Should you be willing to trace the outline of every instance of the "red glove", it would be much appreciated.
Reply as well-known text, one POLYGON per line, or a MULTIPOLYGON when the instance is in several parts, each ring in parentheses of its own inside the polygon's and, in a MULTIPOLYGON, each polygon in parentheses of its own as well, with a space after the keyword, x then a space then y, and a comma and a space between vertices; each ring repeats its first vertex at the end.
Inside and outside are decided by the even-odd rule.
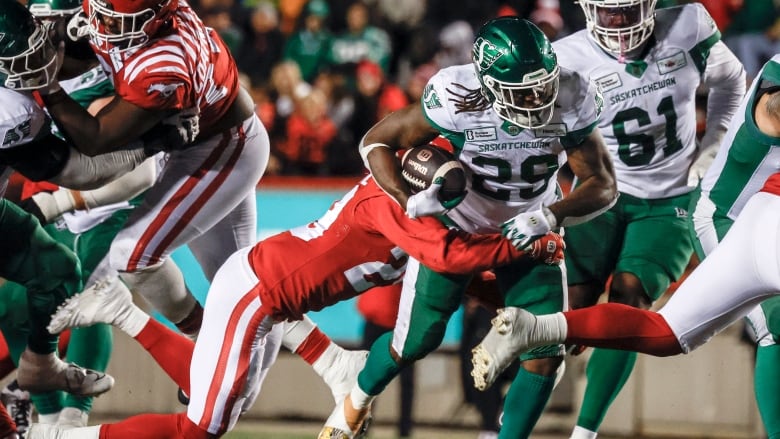
POLYGON ((550 265, 559 265, 563 263, 564 259, 565 242, 560 234, 553 232, 549 232, 540 238, 532 242, 525 250, 528 255, 534 260, 550 265))

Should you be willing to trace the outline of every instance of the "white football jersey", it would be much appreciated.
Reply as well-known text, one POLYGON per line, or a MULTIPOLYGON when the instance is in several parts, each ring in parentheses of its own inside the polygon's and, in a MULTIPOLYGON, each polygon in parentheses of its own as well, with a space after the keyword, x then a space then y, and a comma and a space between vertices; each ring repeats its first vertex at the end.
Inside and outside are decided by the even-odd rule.
POLYGON ((561 65, 579 72, 596 83, 604 97, 604 107, 599 126, 614 162, 619 191, 644 199, 656 199, 679 195, 691 191, 687 184, 688 170, 696 155, 696 116, 695 95, 704 71, 709 50, 721 37, 713 20, 701 4, 691 3, 682 6, 656 10, 655 29, 640 58, 623 64, 599 47, 586 29, 554 42, 553 46, 561 65))
POLYGON ((50 134, 50 120, 45 112, 29 93, 23 93, 0 87, 0 123, 0 134, 2 138, 0 149, 8 149, 29 143, 37 138, 50 134))
POLYGON ((739 108, 732 118, 727 132, 722 141, 716 157, 701 181, 702 195, 696 210, 700 216, 718 216, 736 219, 744 206, 752 196, 762 188, 770 176, 780 171, 780 138, 771 137, 761 132, 756 124, 752 111, 758 99, 757 88, 764 80, 773 84, 780 84, 780 55, 776 55, 767 62, 754 80, 739 108))
POLYGON ((595 128, 602 103, 600 95, 592 82, 565 66, 561 67, 559 92, 551 121, 544 127, 537 129, 523 129, 500 118, 491 107, 483 111, 459 111, 457 103, 463 102, 465 95, 479 91, 480 83, 473 64, 444 68, 429 80, 421 100, 424 113, 430 123, 454 145, 456 155, 466 170, 468 195, 447 215, 466 231, 482 233, 499 231, 501 223, 524 211, 536 210, 557 200, 560 195, 556 178, 558 170, 566 161, 565 148, 579 145, 595 128))

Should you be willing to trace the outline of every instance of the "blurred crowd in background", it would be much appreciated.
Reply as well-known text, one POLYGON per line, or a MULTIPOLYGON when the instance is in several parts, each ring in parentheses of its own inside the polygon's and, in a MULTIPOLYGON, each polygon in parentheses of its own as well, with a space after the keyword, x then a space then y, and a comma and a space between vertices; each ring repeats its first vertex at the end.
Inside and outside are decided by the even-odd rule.
MULTIPOLYGON (((259 115, 271 135, 273 156, 267 174, 334 176, 360 175, 364 168, 357 152, 357 144, 365 132, 383 116, 420 98, 426 82, 439 69, 453 65, 469 63, 474 34, 483 23, 498 16, 516 15, 533 20, 553 41, 585 27, 581 7, 571 0, 192 0, 192 4, 207 25, 217 30, 231 49, 246 84, 252 91, 259 115)), ((707 7, 723 35, 724 41, 745 65, 749 80, 769 57, 780 51, 780 9, 774 0, 706 0, 701 2, 707 7)), ((658 8, 688 2, 678 0, 658 0, 658 8)))

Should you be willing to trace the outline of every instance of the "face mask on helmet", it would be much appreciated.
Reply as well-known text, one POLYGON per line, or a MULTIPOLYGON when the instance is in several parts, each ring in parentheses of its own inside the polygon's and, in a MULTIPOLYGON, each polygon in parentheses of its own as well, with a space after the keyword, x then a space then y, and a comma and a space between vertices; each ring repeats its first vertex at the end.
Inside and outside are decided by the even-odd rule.
POLYGON ((559 88, 559 68, 556 57, 546 36, 533 23, 514 17, 503 17, 486 23, 481 29, 473 47, 473 60, 482 88, 482 93, 491 103, 498 116, 511 123, 527 129, 539 128, 549 123, 552 117, 559 88))
POLYGON ((656 0, 580 0, 580 4, 585 14, 588 28, 599 45, 606 50, 620 56, 641 46, 651 36, 654 26, 654 15, 656 0))
POLYGON ((0 56, 0 72, 4 77, 4 87, 9 89, 20 90, 38 89, 47 86, 55 79, 57 72, 57 50, 52 41, 50 33, 52 32, 50 24, 41 24, 36 18, 35 23, 35 29, 27 39, 25 44, 18 45, 26 49, 17 54, 7 54, 8 50, 3 50, 0 56))
POLYGON ((113 4, 104 0, 88 0, 89 35, 92 41, 99 49, 106 52, 113 51, 125 51, 141 47, 150 40, 172 15, 179 3, 175 0, 133 2, 133 7, 123 10, 123 0, 118 0, 113 4), (140 7, 134 5, 141 3, 140 7))

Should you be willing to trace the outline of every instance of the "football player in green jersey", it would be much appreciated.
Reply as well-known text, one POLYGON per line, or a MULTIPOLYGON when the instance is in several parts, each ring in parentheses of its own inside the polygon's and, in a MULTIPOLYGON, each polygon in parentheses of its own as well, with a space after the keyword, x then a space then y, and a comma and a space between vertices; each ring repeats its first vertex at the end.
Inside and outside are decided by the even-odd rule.
MULTIPOLYGON (((700 175, 723 135, 744 93, 745 75, 741 63, 720 40, 720 34, 706 10, 698 3, 655 10, 655 0, 582 0, 581 4, 588 27, 553 43, 562 65, 576 70, 596 83, 603 94, 605 102, 599 125, 614 164, 620 196, 615 207, 589 222, 566 229, 566 241, 569 252, 566 259, 570 305, 574 309, 595 304, 606 290, 609 301, 647 309, 683 274, 693 250, 688 229, 688 209, 692 188, 688 183, 689 174, 700 175), (700 86, 708 92, 706 131, 700 143, 696 139, 696 94, 700 86)), ((571 437, 577 439, 594 439, 610 405, 628 379, 636 359, 636 353, 596 348, 590 356, 586 371, 588 380, 577 422, 571 437)))
MULTIPOLYGON (((593 82, 560 64, 547 37, 534 24, 516 17, 503 17, 486 23, 479 31, 473 47, 473 63, 442 69, 429 80, 421 101, 388 116, 366 132, 359 149, 376 182, 413 217, 436 215, 445 223, 473 233, 504 231, 521 249, 549 231, 586 220, 608 209, 616 199, 614 172, 606 149, 596 126, 603 101, 593 82), (434 140, 440 134, 449 140, 466 171, 468 193, 460 203, 442 203, 437 196, 438 186, 412 195, 400 173, 395 151, 434 140), (567 161, 582 183, 564 199, 555 183, 558 169, 567 161)), ((471 276, 455 276, 436 273, 410 257, 406 271, 398 319, 394 332, 381 337, 373 344, 365 366, 349 396, 336 407, 320 434, 320 438, 353 438, 373 400, 406 364, 418 360, 440 346, 448 320, 457 309, 471 276)), ((562 345, 550 345, 521 356, 522 365, 507 394, 500 438, 528 438, 551 394, 564 352, 562 345)), ((494 270, 505 302, 539 313, 566 308, 565 273, 558 268, 517 263, 494 270)), ((477 362, 473 375, 479 389, 489 385, 495 378, 477 362)))

